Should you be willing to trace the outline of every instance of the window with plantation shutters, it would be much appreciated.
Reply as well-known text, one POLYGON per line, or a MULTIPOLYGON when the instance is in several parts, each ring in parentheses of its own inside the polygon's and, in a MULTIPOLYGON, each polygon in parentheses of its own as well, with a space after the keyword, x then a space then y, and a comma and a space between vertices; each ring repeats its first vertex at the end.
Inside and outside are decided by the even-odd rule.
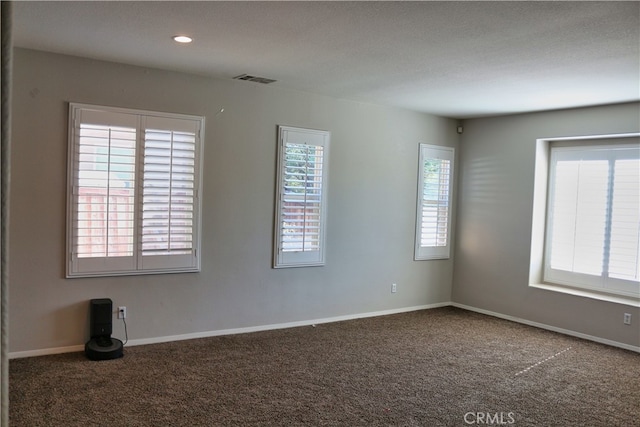
POLYGON ((626 144, 551 146, 544 267, 544 281, 610 293, 639 297, 640 290, 640 146, 636 137, 635 142, 626 144))
POLYGON ((274 268, 324 265, 326 227, 325 223, 326 213, 326 192, 330 132, 282 126, 278 126, 278 187, 276 205, 276 213, 274 261, 274 268))
POLYGON ((70 104, 70 122, 67 260, 67 277, 199 271, 199 199, 201 143, 204 121, 202 117, 160 113, 76 104, 70 104))
POLYGON ((451 202, 452 194, 454 152, 453 148, 423 144, 419 145, 419 182, 417 196, 417 202, 415 248, 415 260, 441 259, 450 257, 451 202))

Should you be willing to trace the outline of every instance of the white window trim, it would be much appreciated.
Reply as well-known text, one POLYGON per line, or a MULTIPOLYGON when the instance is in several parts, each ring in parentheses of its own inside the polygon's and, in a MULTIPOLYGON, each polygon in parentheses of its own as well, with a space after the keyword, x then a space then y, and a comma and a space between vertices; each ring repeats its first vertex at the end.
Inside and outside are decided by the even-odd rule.
POLYGON ((635 138, 640 137, 640 132, 633 133, 590 135, 571 137, 556 137, 540 138, 536 140, 533 206, 531 232, 531 244, 529 272, 529 286, 534 288, 616 303, 637 307, 640 307, 640 294, 634 295, 612 293, 607 291, 590 289, 558 283, 544 282, 544 265, 548 185, 550 162, 550 145, 565 142, 571 144, 590 141, 611 140, 623 142, 625 138, 635 138))
POLYGON ((78 103, 69 103, 69 131, 67 177, 67 211, 66 220, 67 224, 66 241, 66 278, 156 274, 194 272, 199 272, 201 268, 201 208, 203 147, 205 124, 205 118, 201 116, 102 106, 78 103), (77 114, 93 111, 136 116, 136 175, 142 174, 144 131, 143 122, 147 119, 159 118, 165 120, 189 121, 194 123, 196 130, 196 142, 195 155, 192 248, 192 255, 175 255, 142 256, 139 234, 141 229, 141 219, 139 215, 142 208, 141 191, 142 179, 135 178, 135 209, 134 242, 133 255, 128 263, 129 268, 110 269, 111 260, 107 257, 103 258, 95 258, 95 262, 89 261, 93 266, 87 270, 79 269, 75 258, 74 213, 76 199, 73 193, 75 188, 78 137, 77 132, 77 114))
POLYGON ((425 260, 446 259, 450 258, 451 248, 453 209, 452 211, 453 197, 453 188, 455 164, 455 149, 451 147, 433 145, 421 143, 419 147, 418 178, 416 206, 416 218, 414 260, 425 260), (448 181, 447 220, 446 245, 440 246, 422 246, 421 240, 422 222, 423 194, 424 178, 424 163, 426 159, 449 160, 450 166, 448 181))
POLYGON ((278 125, 278 154, 274 230, 274 245, 273 268, 280 268, 320 266, 325 265, 326 240, 326 230, 329 157, 330 132, 325 131, 278 125), (304 145, 319 146, 323 147, 323 155, 321 185, 319 246, 318 250, 304 251, 283 251, 283 231, 282 222, 285 193, 285 185, 286 147, 287 143, 304 145))

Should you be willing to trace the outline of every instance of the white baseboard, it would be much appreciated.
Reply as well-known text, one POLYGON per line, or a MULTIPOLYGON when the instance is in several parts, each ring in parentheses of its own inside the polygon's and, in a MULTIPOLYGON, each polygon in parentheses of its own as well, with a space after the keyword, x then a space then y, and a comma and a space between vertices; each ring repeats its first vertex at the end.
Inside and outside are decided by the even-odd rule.
POLYGON ((507 320, 547 330, 596 342, 640 353, 640 347, 585 334, 536 322, 499 313, 473 307, 453 302, 450 304, 455 307, 507 320))
POLYGON ((435 304, 417 306, 372 312, 353 314, 341 316, 275 324, 271 324, 240 328, 209 331, 194 333, 143 339, 129 340, 128 346, 152 344, 159 343, 202 338, 264 331, 290 328, 336 322, 371 317, 381 316, 421 310, 441 307, 450 306, 451 302, 444 302, 435 304))
POLYGON ((84 351, 84 345, 74 345, 72 346, 40 349, 34 350, 22 351, 16 352, 12 352, 8 353, 8 358, 13 359, 29 357, 33 357, 49 355, 65 353, 84 351))
MULTIPOLYGON (((363 313, 307 320, 230 329, 208 331, 186 334, 129 340, 126 347, 133 346, 194 339, 281 329, 313 325, 343 321, 396 314, 407 312, 451 306, 511 321, 592 341, 640 353, 640 347, 601 338, 516 317, 453 302, 440 303, 363 313)), ((14 359, 83 351, 85 345, 75 345, 71 346, 13 352, 8 353, 9 359, 14 359)))
MULTIPOLYGON (((451 302, 440 303, 371 312, 346 315, 333 317, 274 324, 261 325, 249 327, 208 331, 194 333, 138 339, 132 339, 127 342, 127 347, 131 346, 151 344, 185 340, 246 333, 289 328, 336 322, 371 317, 382 316, 407 312, 450 306, 451 302)), ((41 349, 8 353, 9 359, 23 358, 72 352, 84 351, 84 345, 75 345, 73 346, 41 349)))

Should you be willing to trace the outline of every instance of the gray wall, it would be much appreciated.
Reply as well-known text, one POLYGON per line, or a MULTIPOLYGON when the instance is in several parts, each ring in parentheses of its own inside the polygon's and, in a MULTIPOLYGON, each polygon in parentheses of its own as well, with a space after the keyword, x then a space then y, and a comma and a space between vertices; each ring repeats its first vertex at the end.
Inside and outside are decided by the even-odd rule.
MULTIPOLYGON (((88 299, 108 297, 117 305, 127 305, 129 338, 134 340, 291 322, 405 308, 451 301, 452 260, 413 262, 413 243, 418 142, 458 146, 454 121, 408 111, 346 101, 249 83, 202 77, 17 49, 14 75, 10 287, 10 352, 73 346, 85 343, 88 332, 88 299), (69 101, 206 116, 203 209, 202 273, 80 279, 64 279, 67 135, 67 105, 69 101), (327 263, 324 267, 273 270, 271 266, 276 156, 276 125, 280 124, 332 131, 329 180, 327 263), (398 293, 390 294, 391 282, 398 283, 398 293)), ((123 337, 121 322, 114 322, 114 335, 123 337)))
MULTIPOLYGON (((637 308, 531 288, 528 284, 535 138, 639 131, 639 104, 467 120, 459 149, 459 179, 454 276, 453 260, 413 262, 413 243, 418 142, 459 146, 454 121, 408 111, 335 99, 244 82, 216 79, 17 49, 14 76, 10 280, 10 352, 17 352, 80 345, 88 338, 88 299, 110 297, 116 305, 127 305, 129 338, 139 340, 393 310, 452 301, 485 310, 636 346, 640 345, 640 313, 637 308), (67 105, 70 101, 200 115, 206 116, 203 210, 203 266, 202 273, 82 279, 64 279, 67 131, 67 105), (332 131, 330 159, 327 266, 277 270, 271 269, 277 123, 332 131), (633 313, 633 326, 622 325, 623 312, 633 313), (398 294, 390 294, 390 283, 398 283, 398 294)), ((114 322, 114 336, 124 336, 120 321, 114 322)))
POLYGON ((634 103, 610 106, 469 120, 465 120, 460 152, 457 233, 452 301, 465 305, 634 346, 640 346, 640 309, 634 307, 528 287, 534 181, 536 138, 636 132, 640 130, 640 105, 634 103), (634 323, 630 326, 623 325, 623 313, 632 313, 634 323))

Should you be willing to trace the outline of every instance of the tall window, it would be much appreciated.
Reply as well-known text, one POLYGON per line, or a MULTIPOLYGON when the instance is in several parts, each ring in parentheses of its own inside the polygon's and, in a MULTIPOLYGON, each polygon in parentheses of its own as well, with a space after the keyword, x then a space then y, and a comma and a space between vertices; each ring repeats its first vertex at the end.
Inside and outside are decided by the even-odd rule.
POLYGON ((274 268, 324 265, 326 227, 326 194, 330 132, 288 127, 278 126, 278 187, 276 205, 276 221, 274 259, 274 268))
POLYGON ((192 271, 199 271, 199 200, 201 141, 205 118, 200 117, 71 104, 70 113, 67 276, 72 277, 192 271))
POLYGON ((544 272, 544 281, 636 297, 640 294, 640 146, 636 144, 584 145, 551 148, 544 272))
POLYGON ((415 259, 420 260, 449 258, 451 243, 450 239, 451 219, 452 214, 451 210, 454 152, 453 148, 424 144, 420 144, 419 163, 419 179, 417 197, 417 203, 415 249, 415 259))

